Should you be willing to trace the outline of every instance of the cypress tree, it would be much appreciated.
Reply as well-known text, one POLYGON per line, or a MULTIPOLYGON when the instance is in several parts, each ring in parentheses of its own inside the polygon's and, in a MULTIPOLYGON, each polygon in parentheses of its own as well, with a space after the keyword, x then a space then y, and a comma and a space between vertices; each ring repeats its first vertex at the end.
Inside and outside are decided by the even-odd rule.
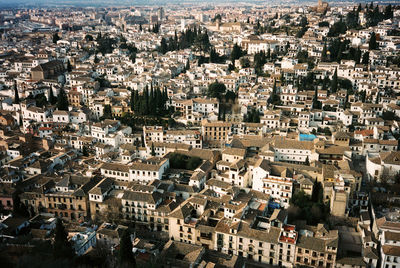
POLYGON ((61 88, 58 95, 57 102, 57 106, 58 110, 61 110, 68 111, 68 107, 69 105, 67 97, 65 92, 63 88, 61 88))
POLYGON ((149 106, 149 112, 154 115, 157 113, 157 106, 155 106, 156 103, 155 98, 155 94, 153 86, 151 86, 151 89, 149 97, 149 103, 148 108, 149 106))
POLYGON ((369 52, 365 52, 362 57, 362 64, 364 64, 368 65, 369 63, 369 52))
POLYGON ((269 105, 270 104, 278 104, 280 100, 278 95, 276 91, 277 91, 276 81, 275 79, 272 91, 270 96, 267 101, 269 105))
POLYGON ((129 229, 125 229, 127 230, 124 230, 120 240, 119 258, 122 265, 130 265, 130 267, 134 267, 137 265, 136 264, 132 250, 132 243, 129 229))
POLYGON ((148 115, 149 113, 149 90, 147 84, 145 88, 143 95, 144 93, 143 107, 144 109, 142 110, 145 115, 148 115))
POLYGON ((55 230, 55 237, 53 245, 53 254, 54 258, 58 259, 61 258, 72 258, 74 255, 74 251, 71 244, 68 240, 67 234, 64 227, 62 222, 61 219, 57 218, 55 230))
POLYGON ((50 87, 49 94, 49 102, 52 106, 53 105, 57 103, 57 98, 55 98, 53 91, 52 87, 51 89, 50 87))
POLYGON ((337 74, 337 70, 336 68, 332 79, 331 86, 331 92, 333 93, 337 92, 338 86, 338 79, 337 74))
POLYGON ((163 94, 163 101, 166 102, 168 100, 168 96, 167 89, 168 88, 164 87, 163 94))
POLYGON ((380 96, 378 92, 375 100, 375 104, 379 104, 380 100, 380 96))
POLYGON ((135 111, 136 99, 135 100, 136 95, 134 91, 136 91, 132 89, 131 92, 131 110, 132 112, 135 111))
POLYGON ((70 72, 72 71, 72 66, 69 60, 68 59, 67 66, 67 71, 70 72))
POLYGON ((103 117, 107 119, 111 119, 112 117, 112 113, 111 106, 108 104, 104 106, 104 110, 103 117))
POLYGON ((162 54, 166 54, 164 53, 168 52, 168 45, 165 38, 163 37, 161 40, 160 51, 162 54))
POLYGON ((16 81, 14 81, 14 102, 15 104, 19 104, 20 102, 20 100, 18 90, 16 81))
POLYGON ((137 90, 134 90, 134 112, 137 113, 139 109, 141 100, 139 94, 137 90))
POLYGON ((88 148, 85 146, 83 146, 82 151, 83 156, 87 156, 85 157, 89 156, 88 148))
POLYGON ((356 51, 354 57, 354 61, 355 59, 356 64, 359 64, 361 59, 361 51, 359 47, 358 47, 356 51))
POLYGON ((187 59, 185 67, 185 71, 190 70, 190 64, 189 59, 187 59))
POLYGON ((158 88, 157 87, 155 94, 155 107, 157 107, 157 115, 162 115, 164 111, 164 106, 165 100, 164 102, 163 97, 160 89, 158 88))
POLYGON ((305 165, 309 166, 310 165, 309 158, 307 155, 305 162, 305 165))
POLYGON ((152 143, 151 148, 151 156, 155 157, 154 156, 156 155, 154 145, 154 143, 152 143))
POLYGON ((58 42, 56 41, 59 41, 61 39, 58 34, 59 33, 54 33, 52 39, 52 40, 54 44, 58 42))
POLYGON ((258 109, 254 109, 253 111, 252 118, 252 122, 255 123, 259 123, 260 121, 260 117, 258 109))
POLYGON ((371 35, 369 42, 369 50, 374 50, 378 48, 377 39, 376 41, 376 36, 375 32, 372 32, 371 35))
POLYGON ((393 18, 393 14, 392 5, 390 4, 386 6, 384 13, 384 17, 385 21, 387 19, 391 19, 393 18))
POLYGON ((327 52, 327 48, 326 44, 324 44, 323 49, 321 55, 321 60, 322 62, 326 62, 328 59, 327 52))
POLYGON ((319 108, 318 95, 318 91, 317 87, 315 87, 315 91, 313 101, 313 108, 315 109, 319 108))

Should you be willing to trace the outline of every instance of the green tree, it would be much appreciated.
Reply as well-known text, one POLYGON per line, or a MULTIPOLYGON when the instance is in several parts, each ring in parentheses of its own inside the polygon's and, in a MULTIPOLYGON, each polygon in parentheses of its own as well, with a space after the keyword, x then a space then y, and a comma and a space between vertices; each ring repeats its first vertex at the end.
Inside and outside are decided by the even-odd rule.
POLYGON ((372 32, 371 35, 369 42, 369 50, 374 50, 378 48, 378 45, 375 32, 372 32))
POLYGON ((338 89, 338 82, 337 69, 335 69, 334 75, 333 75, 331 83, 331 91, 332 93, 336 93, 338 89))
POLYGON ((51 105, 55 105, 57 103, 57 99, 54 95, 53 89, 51 87, 49 90, 49 98, 48 100, 51 105))
POLYGON ((386 6, 384 13, 384 18, 385 20, 390 19, 394 18, 393 17, 393 14, 392 5, 390 4, 386 6))
POLYGON ((267 104, 280 105, 281 102, 279 94, 277 92, 277 88, 276 81, 274 81, 274 83, 272 91, 270 95, 270 96, 267 101, 269 103, 267 104))
POLYGON ((96 40, 98 43, 102 38, 102 34, 100 31, 97 35, 96 40))
POLYGON ((354 54, 354 60, 356 64, 359 64, 361 60, 361 51, 359 47, 358 47, 355 53, 354 54))
POLYGON ((111 119, 112 117, 112 113, 111 106, 108 104, 104 106, 103 118, 106 119, 111 119))
POLYGON ((310 164, 309 157, 307 156, 305 160, 305 165, 309 166, 310 164))
POLYGON ((163 37, 161 40, 160 47, 159 49, 162 54, 166 54, 164 53, 168 52, 168 45, 166 39, 163 37))
POLYGON ((369 53, 368 51, 364 53, 362 57, 362 64, 368 65, 369 63, 369 53))
POLYGON ((123 231, 120 241, 119 258, 121 265, 131 267, 136 267, 136 262, 132 251, 132 247, 131 232, 128 228, 123 231))
POLYGON ((338 20, 340 21, 334 23, 330 29, 328 33, 328 37, 336 37, 340 35, 341 34, 345 34, 347 30, 347 28, 346 23, 342 21, 342 19, 338 20))
POLYGON ((263 72, 263 67, 264 65, 267 61, 266 56, 264 51, 260 51, 254 55, 254 67, 257 75, 261 75, 263 72))
POLYGON ((308 54, 307 50, 302 50, 298 52, 296 56, 297 60, 298 58, 299 63, 303 63, 307 62, 308 58, 308 54))
POLYGON ((58 40, 59 41, 61 39, 58 34, 59 33, 54 33, 52 39, 53 43, 56 44, 58 40))
POLYGON ((216 98, 219 100, 221 100, 222 96, 226 91, 226 87, 223 83, 215 82, 213 83, 212 83, 208 86, 207 95, 207 96, 212 98, 216 98))
POLYGON ((69 60, 67 62, 67 71, 70 72, 72 71, 72 66, 69 60))
POLYGON ((203 32, 205 33, 198 34, 194 42, 195 47, 197 47, 200 51, 205 52, 207 52, 211 46, 209 39, 208 33, 207 32, 203 32))
POLYGON ((252 116, 252 122, 255 123, 260 123, 260 115, 258 109, 255 109, 252 116))
POLYGON ((325 127, 323 130, 324 134, 327 136, 331 136, 332 134, 332 133, 329 128, 330 127, 325 127))
POLYGON ((321 107, 320 102, 318 100, 318 89, 319 88, 315 87, 315 91, 313 99, 313 108, 316 109, 320 109, 321 107))
POLYGON ((306 27, 308 25, 308 21, 306 17, 307 16, 301 16, 300 25, 302 27, 306 27))
POLYGON ((359 12, 358 12, 354 10, 352 11, 348 12, 346 16, 346 24, 349 30, 350 29, 354 29, 359 27, 359 12))
POLYGON ((152 143, 151 148, 151 156, 155 157, 154 156, 156 155, 154 145, 154 143, 152 143))
POLYGON ((202 160, 198 157, 190 157, 187 161, 186 165, 186 169, 191 170, 195 170, 202 162, 202 160))
POLYGON ((16 83, 15 81, 14 86, 14 102, 15 104, 19 104, 20 102, 20 100, 18 90, 16 83))
POLYGON ((132 112, 135 111, 136 101, 137 103, 136 95, 137 97, 135 90, 132 89, 131 92, 131 110, 132 112))
POLYGON ((92 35, 88 34, 86 34, 85 39, 87 41, 93 41, 94 40, 92 35))
POLYGON ((212 63, 219 63, 220 61, 220 57, 216 50, 214 49, 216 48, 211 48, 210 51, 209 56, 210 54, 209 58, 209 62, 212 63))
POLYGON ((48 103, 46 96, 43 94, 39 94, 35 96, 36 106, 39 107, 43 107, 47 105, 48 103))
POLYGON ((269 61, 271 58, 271 50, 272 49, 268 48, 266 56, 266 57, 269 61))
POLYGON ((61 219, 57 218, 55 230, 55 236, 53 246, 53 254, 54 258, 59 259, 66 259, 74 257, 75 254, 71 244, 68 240, 68 237, 61 219))
POLYGON ((61 88, 58 94, 57 102, 57 106, 58 110, 61 110, 68 111, 68 108, 69 104, 67 96, 63 88, 61 88))
POLYGON ((87 146, 83 146, 82 151, 83 156, 88 157, 89 155, 88 149, 87 146))
POLYGON ((234 61, 238 59, 244 55, 245 54, 244 51, 242 51, 241 47, 237 44, 235 43, 232 50, 230 57, 230 58, 233 64, 234 62, 234 61))
POLYGON ((97 46, 97 51, 101 53, 104 57, 105 54, 112 53, 114 49, 114 47, 117 42, 117 40, 113 38, 110 38, 107 34, 103 36, 102 37, 101 33, 97 41, 98 45, 97 46))
POLYGON ((324 62, 328 61, 327 48, 326 44, 324 44, 323 49, 321 55, 321 61, 324 62))
POLYGON ((190 62, 188 58, 186 62, 185 69, 186 71, 190 70, 190 62))

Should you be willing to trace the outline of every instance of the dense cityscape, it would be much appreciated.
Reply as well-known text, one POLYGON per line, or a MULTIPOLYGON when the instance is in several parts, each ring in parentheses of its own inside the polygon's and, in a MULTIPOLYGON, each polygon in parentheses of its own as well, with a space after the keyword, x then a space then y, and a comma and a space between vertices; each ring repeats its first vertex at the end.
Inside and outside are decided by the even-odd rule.
POLYGON ((20 7, 21 2, 0 4, 0 261, 1 267, 281 267, 345 267, 400 268, 400 5, 387 3, 344 3, 317 1, 300 4, 248 2, 179 4, 173 2, 160 5, 112 6, 113 2, 99 1, 102 6, 80 7, 73 1, 64 1, 66 6, 20 7))

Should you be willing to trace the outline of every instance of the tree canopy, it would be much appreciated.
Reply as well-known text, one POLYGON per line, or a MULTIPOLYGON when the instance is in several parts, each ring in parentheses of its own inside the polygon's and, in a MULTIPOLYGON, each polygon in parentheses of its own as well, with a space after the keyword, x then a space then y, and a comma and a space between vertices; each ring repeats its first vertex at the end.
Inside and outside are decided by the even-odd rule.
POLYGON ((141 94, 136 90, 132 90, 131 95, 131 109, 135 114, 140 115, 166 116, 167 111, 166 104, 168 100, 167 90, 165 88, 162 92, 159 87, 155 88, 151 87, 150 90, 147 85, 141 94))
POLYGON ((195 169, 202 163, 202 160, 198 157, 190 157, 182 154, 176 153, 172 153, 169 159, 171 168, 180 169, 194 170, 195 169))
POLYGON ((223 95, 226 91, 226 87, 223 83, 215 82, 213 83, 212 83, 208 86, 207 95, 208 97, 221 99, 223 95))

